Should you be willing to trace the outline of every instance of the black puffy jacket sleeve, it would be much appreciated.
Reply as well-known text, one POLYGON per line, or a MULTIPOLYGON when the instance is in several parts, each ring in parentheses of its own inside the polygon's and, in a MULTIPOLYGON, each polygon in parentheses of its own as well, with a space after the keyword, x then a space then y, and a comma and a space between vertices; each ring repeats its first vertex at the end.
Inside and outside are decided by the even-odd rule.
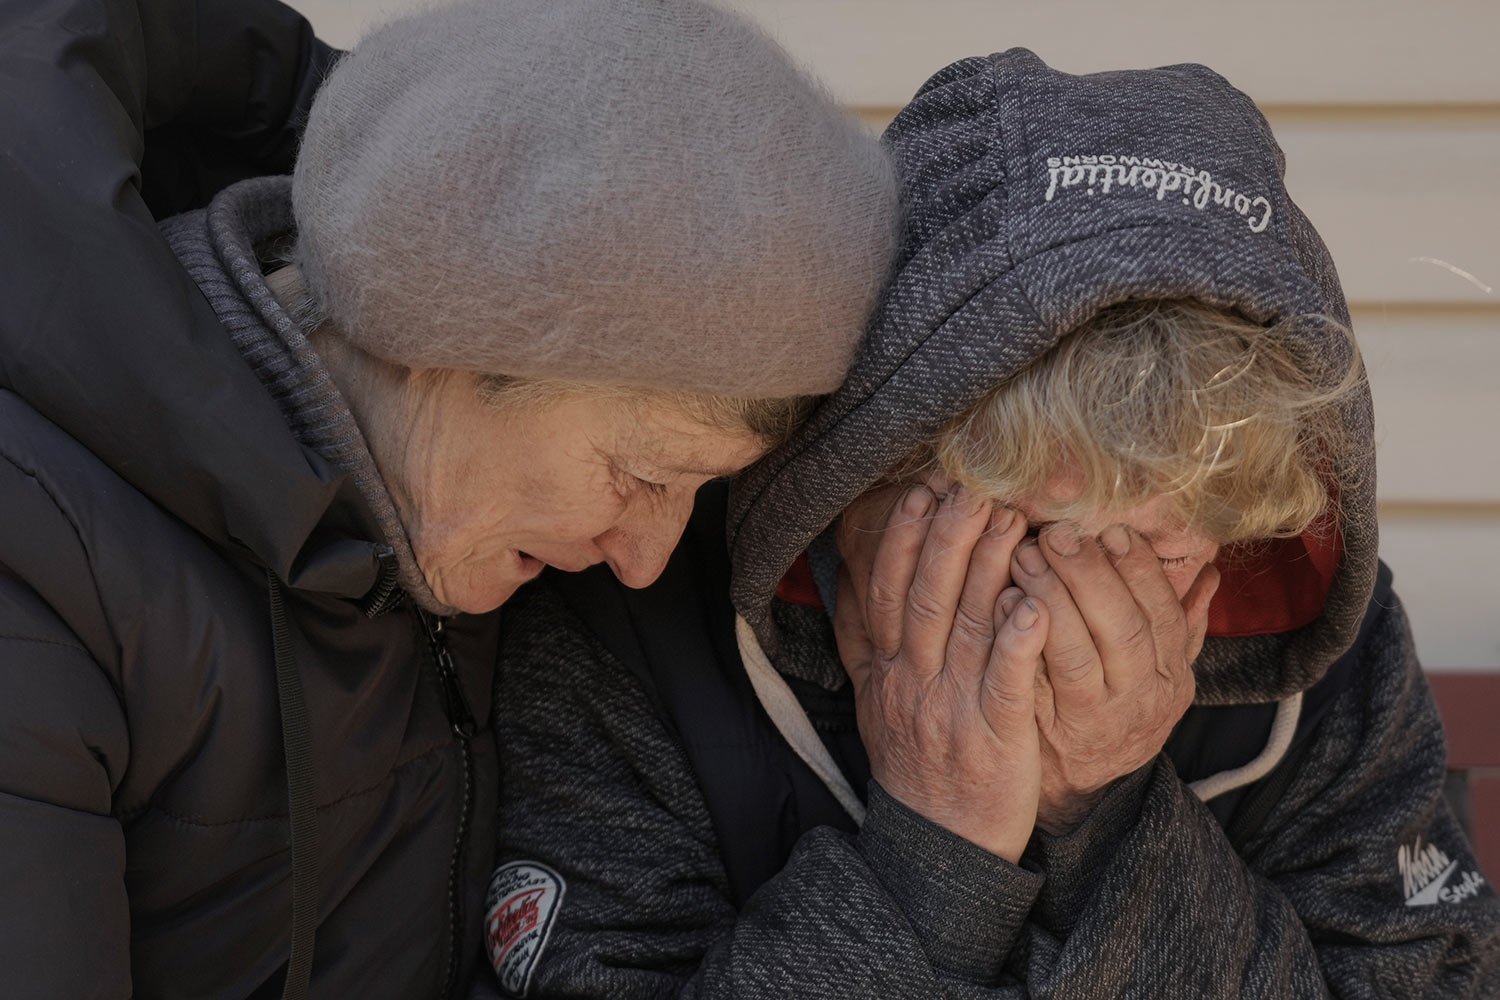
MULTIPOLYGON (((79 321, 121 332, 120 342, 142 343, 165 322, 188 323, 197 339, 225 338, 219 323, 158 232, 140 182, 143 156, 153 156, 163 172, 155 207, 163 211, 202 200, 230 174, 286 170, 295 151, 295 131, 330 56, 300 16, 272 0, 4 0, 0 7, 0 313, 8 348, 0 357, 0 391, 16 390, 44 414, 67 399, 68 388, 37 361, 79 321)), ((0 943, 5 995, 47 997, 126 996, 131 992, 128 862, 112 796, 130 759, 130 737, 118 692, 122 682, 91 646, 8 568, 8 551, 0 551, 0 667, 6 716, 0 731, 0 897, 6 917, 0 943)), ((42 538, 71 538, 65 515, 34 470, 8 455, 0 457, 7 543, 25 547, 42 538), (58 520, 57 533, 43 531, 45 520, 58 520)), ((103 456, 128 438, 128 429, 99 427, 92 447, 103 456)), ((83 573, 67 582, 86 598, 94 584, 83 573)), ((69 566, 56 551, 42 564, 69 566)))

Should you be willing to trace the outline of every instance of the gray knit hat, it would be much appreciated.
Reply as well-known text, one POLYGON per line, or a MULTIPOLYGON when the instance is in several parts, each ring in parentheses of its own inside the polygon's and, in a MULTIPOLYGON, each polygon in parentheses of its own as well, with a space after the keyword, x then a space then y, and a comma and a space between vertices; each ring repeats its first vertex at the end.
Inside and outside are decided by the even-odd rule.
POLYGON ((315 300, 344 336, 372 354, 401 364, 747 397, 774 397, 828 392, 840 384, 886 273, 896 238, 898 207, 893 171, 879 143, 797 70, 775 44, 737 16, 690 0, 482 0, 396 20, 368 36, 335 68, 312 107, 292 190, 300 260, 315 300))

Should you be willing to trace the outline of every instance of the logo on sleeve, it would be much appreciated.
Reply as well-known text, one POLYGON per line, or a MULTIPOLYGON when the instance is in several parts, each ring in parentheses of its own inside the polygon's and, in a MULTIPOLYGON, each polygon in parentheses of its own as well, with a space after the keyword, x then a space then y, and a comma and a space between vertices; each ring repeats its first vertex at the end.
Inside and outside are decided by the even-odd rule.
POLYGON ((536 965, 546 945, 565 890, 564 880, 550 868, 535 862, 517 861, 500 866, 492 877, 486 900, 487 917, 485 926, 488 954, 504 991, 510 995, 525 998, 536 965))
POLYGON ((1454 882, 1453 877, 1458 868, 1458 862, 1450 859, 1445 852, 1433 844, 1423 845, 1419 836, 1410 847, 1403 845, 1399 846, 1397 859, 1407 906, 1430 906, 1440 902, 1458 903, 1477 894, 1486 881, 1477 870, 1471 870, 1454 882))

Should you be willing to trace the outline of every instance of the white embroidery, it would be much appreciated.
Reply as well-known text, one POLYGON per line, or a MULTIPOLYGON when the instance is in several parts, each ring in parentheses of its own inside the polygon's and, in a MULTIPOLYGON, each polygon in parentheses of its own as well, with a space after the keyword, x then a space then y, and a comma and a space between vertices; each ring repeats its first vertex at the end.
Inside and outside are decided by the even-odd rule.
POLYGON ((1485 881, 1477 870, 1468 872, 1455 885, 1448 884, 1458 867, 1458 862, 1451 860, 1437 845, 1429 844, 1424 847, 1419 836, 1412 846, 1401 845, 1398 849, 1397 862, 1407 906, 1421 906, 1434 905, 1439 902, 1458 903, 1477 894, 1485 881))
POLYGON ((492 877, 486 900, 486 940, 489 956, 504 991, 511 996, 525 997, 538 961, 547 942, 566 887, 562 877, 548 867, 535 862, 517 861, 500 866, 492 877))
POLYGON ((1047 158, 1048 186, 1044 201, 1051 203, 1060 191, 1082 188, 1088 196, 1110 193, 1124 189, 1154 191, 1157 201, 1164 201, 1169 194, 1179 194, 1181 203, 1202 211, 1211 204, 1228 209, 1243 217, 1252 232, 1261 233, 1267 228, 1272 216, 1272 204, 1266 197, 1239 192, 1215 180, 1210 172, 1183 163, 1157 158, 1118 154, 1091 154, 1047 158))

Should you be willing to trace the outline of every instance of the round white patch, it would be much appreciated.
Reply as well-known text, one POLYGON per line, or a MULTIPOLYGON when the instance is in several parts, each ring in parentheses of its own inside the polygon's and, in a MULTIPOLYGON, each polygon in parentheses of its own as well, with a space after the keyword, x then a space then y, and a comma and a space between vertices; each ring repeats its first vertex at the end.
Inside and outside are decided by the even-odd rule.
POLYGON ((536 965, 546 944, 565 890, 564 879, 548 867, 532 861, 514 861, 499 867, 492 877, 486 900, 486 939, 489 956, 503 990, 511 996, 525 997, 536 965))

